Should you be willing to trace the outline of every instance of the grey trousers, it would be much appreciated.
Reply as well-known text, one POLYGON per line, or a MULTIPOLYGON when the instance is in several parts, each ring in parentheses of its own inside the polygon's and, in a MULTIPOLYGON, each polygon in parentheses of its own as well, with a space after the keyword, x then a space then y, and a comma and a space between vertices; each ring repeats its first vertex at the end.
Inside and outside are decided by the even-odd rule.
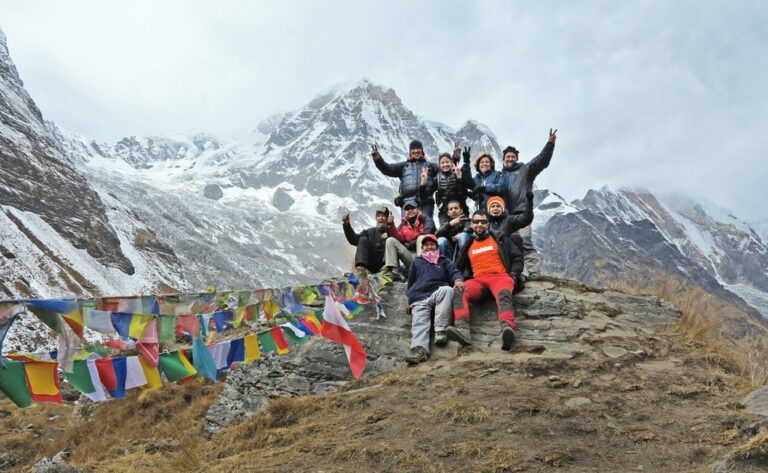
POLYGON ((431 316, 433 308, 435 312, 434 327, 436 332, 440 331, 444 331, 452 324, 453 312, 452 306, 453 290, 450 286, 442 286, 435 291, 426 299, 416 302, 411 305, 411 329, 412 335, 411 348, 419 346, 425 348, 429 353, 429 338, 431 323, 431 316))
POLYGON ((531 225, 529 225, 517 231, 523 240, 523 248, 525 268, 527 269, 528 274, 536 274, 540 273, 540 261, 539 254, 534 245, 532 239, 532 232, 531 225))
POLYGON ((398 268, 399 266, 399 261, 402 260, 408 266, 416 256, 420 255, 421 251, 420 251, 422 236, 417 237, 417 252, 415 253, 407 249, 403 244, 393 237, 387 238, 385 245, 385 267, 398 268))

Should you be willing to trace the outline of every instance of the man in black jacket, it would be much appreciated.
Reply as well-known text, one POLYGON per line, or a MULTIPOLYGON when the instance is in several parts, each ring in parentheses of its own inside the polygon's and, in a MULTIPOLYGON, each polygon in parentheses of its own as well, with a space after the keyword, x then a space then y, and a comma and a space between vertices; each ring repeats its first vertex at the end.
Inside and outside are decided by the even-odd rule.
POLYGON ((359 278, 365 278, 369 273, 377 273, 384 265, 385 247, 386 239, 394 235, 396 229, 392 216, 387 207, 382 207, 376 210, 376 226, 367 229, 359 233, 355 232, 351 226, 349 211, 343 215, 342 220, 345 237, 351 245, 356 246, 355 263, 356 273, 359 278))
POLYGON ((449 220, 437 230, 438 244, 440 254, 454 261, 459 249, 469 240, 470 236, 468 232, 470 230, 468 220, 463 210, 459 201, 454 200, 447 203, 447 213, 449 220))
POLYGON ((455 324, 447 329, 448 337, 464 345, 471 344, 469 320, 469 302, 480 299, 486 289, 492 293, 497 303, 503 350, 510 350, 515 338, 514 330, 516 327, 512 297, 515 283, 510 274, 514 270, 516 256, 512 250, 514 244, 509 241, 511 234, 520 228, 530 224, 533 218, 532 205, 529 204, 525 213, 507 217, 499 231, 490 231, 488 215, 485 211, 478 210, 473 213, 471 222, 472 240, 463 247, 457 261, 457 268, 462 271, 465 280, 466 290, 456 290, 454 297, 454 310, 455 324))
POLYGON ((434 193, 435 185, 434 180, 438 170, 437 164, 427 162, 421 141, 413 140, 409 146, 409 155, 407 160, 396 164, 388 164, 382 157, 376 145, 372 145, 372 155, 375 165, 384 175, 400 179, 399 193, 395 200, 395 205, 402 208, 405 201, 409 199, 416 200, 419 208, 424 215, 432 219, 434 211, 434 199, 429 192, 422 192, 420 188, 423 174, 427 177, 426 189, 431 189, 434 193))
MULTIPOLYGON (((539 155, 527 163, 518 162, 519 154, 517 149, 511 146, 506 147, 503 152, 504 165, 502 172, 507 180, 507 190, 505 198, 507 202, 507 212, 511 215, 524 212, 526 193, 532 189, 535 178, 548 166, 551 160, 555 146, 557 129, 550 129, 548 141, 539 155)), ((532 240, 532 231, 530 225, 518 230, 523 240, 525 264, 530 279, 537 279, 540 274, 540 259, 532 240)))

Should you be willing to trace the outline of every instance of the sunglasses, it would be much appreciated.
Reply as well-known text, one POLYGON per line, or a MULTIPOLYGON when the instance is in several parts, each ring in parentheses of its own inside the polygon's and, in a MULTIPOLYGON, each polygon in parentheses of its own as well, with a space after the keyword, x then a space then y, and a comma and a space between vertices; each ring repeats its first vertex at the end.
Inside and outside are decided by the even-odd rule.
POLYGON ((475 224, 488 224, 489 221, 486 219, 481 219, 479 220, 472 220, 472 223, 475 224))

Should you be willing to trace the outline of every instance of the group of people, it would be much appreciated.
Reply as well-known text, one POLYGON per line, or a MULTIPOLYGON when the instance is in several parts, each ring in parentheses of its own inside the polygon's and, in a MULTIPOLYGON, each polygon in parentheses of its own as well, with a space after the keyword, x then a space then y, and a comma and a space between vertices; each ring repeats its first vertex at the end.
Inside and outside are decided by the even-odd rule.
POLYGON ((410 142, 408 160, 394 164, 387 163, 373 144, 371 153, 375 165, 383 174, 401 180, 394 204, 402 209, 399 225, 395 225, 395 215, 386 207, 378 208, 375 213, 376 225, 357 234, 351 226, 349 212, 342 217, 343 230, 349 243, 356 247, 355 271, 359 279, 365 280, 370 273, 386 273, 394 279, 402 280, 401 263, 407 274, 407 296, 412 319, 411 349, 405 358, 408 363, 415 364, 428 360, 431 323, 434 311, 434 345, 443 346, 451 339, 463 345, 471 345, 469 303, 480 299, 489 291, 497 302, 502 350, 510 350, 515 340, 515 321, 512 294, 523 289, 525 279, 537 279, 540 273, 538 254, 531 239, 531 224, 533 220, 533 185, 535 178, 550 164, 558 131, 550 129, 548 141, 539 155, 527 163, 519 162, 519 150, 510 145, 503 150, 503 168, 497 171, 493 154, 482 151, 474 160, 474 178, 470 167, 471 149, 455 142, 453 153, 440 153, 437 164, 427 161, 422 144, 418 139, 410 142), (474 211, 470 214, 468 200, 474 201, 474 211), (436 206, 438 226, 434 222, 436 206))

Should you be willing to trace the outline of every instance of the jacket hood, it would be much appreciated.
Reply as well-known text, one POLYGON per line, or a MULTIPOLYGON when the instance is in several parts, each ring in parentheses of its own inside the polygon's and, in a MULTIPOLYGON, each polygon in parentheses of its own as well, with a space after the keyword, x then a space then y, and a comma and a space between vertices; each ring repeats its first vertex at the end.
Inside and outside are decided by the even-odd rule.
POLYGON ((490 153, 486 152, 484 152, 479 154, 475 160, 474 166, 476 171, 479 173, 481 172, 479 168, 479 163, 482 158, 487 157, 490 159, 491 165, 491 171, 495 170, 495 161, 493 157, 490 153))

